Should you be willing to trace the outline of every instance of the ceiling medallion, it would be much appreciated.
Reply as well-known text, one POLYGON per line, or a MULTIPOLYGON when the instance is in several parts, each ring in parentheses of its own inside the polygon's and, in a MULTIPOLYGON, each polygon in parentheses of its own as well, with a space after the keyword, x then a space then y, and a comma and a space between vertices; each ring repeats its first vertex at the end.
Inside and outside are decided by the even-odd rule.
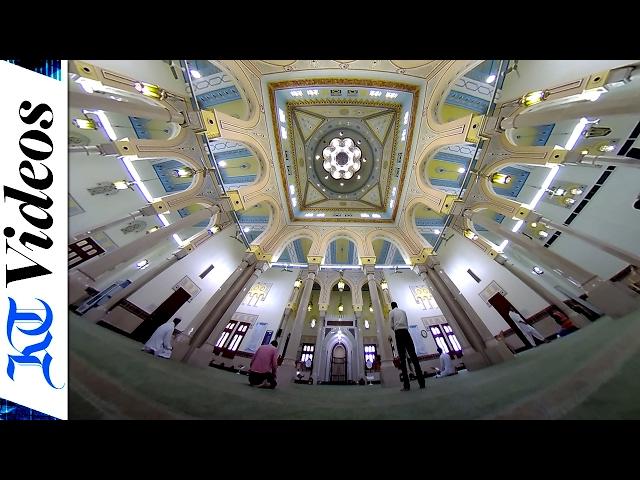
POLYGON ((349 179, 361 168, 361 149, 357 146, 351 138, 336 138, 332 139, 329 145, 323 151, 324 162, 323 167, 335 180, 340 178, 349 179))

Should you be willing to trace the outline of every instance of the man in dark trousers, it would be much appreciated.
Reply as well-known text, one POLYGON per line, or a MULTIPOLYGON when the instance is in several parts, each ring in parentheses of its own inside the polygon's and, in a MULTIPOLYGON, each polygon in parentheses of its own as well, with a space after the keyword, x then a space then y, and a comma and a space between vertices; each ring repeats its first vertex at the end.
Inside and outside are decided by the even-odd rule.
POLYGON ((410 385, 409 379, 407 371, 406 360, 407 353, 415 369, 415 372, 420 388, 425 388, 425 380, 416 354, 414 345, 410 334, 408 330, 408 324, 406 312, 398 307, 397 302, 391 302, 392 309, 390 313, 390 321, 392 330, 395 332, 396 343, 400 359, 401 368, 404 386, 402 391, 410 391, 410 385))

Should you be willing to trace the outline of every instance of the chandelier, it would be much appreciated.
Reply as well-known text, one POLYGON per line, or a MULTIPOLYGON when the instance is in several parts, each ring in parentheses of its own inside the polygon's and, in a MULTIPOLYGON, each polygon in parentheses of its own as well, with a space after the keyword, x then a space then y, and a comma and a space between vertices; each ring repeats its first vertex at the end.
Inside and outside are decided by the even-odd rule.
POLYGON ((340 178, 349 179, 361 168, 361 159, 362 153, 360 149, 351 138, 336 138, 332 139, 329 145, 323 151, 323 159, 324 157, 323 167, 335 180, 340 178))

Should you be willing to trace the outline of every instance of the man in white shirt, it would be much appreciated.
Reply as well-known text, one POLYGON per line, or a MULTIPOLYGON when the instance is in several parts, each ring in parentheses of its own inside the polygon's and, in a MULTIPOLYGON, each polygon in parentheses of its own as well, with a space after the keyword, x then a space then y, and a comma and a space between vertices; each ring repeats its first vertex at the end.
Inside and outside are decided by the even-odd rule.
POLYGON ((401 391, 410 391, 410 386, 409 377, 407 372, 406 357, 407 353, 415 369, 416 375, 420 388, 425 388, 425 381, 415 350, 414 344, 408 329, 408 323, 406 313, 404 310, 399 309, 396 302, 391 302, 392 309, 389 316, 392 330, 395 332, 396 344, 399 354, 404 387, 401 391))
POLYGON ((181 318, 175 318, 159 326, 149 339, 145 344, 142 350, 148 353, 154 354, 157 357, 169 359, 172 353, 172 340, 175 327, 181 322, 181 318))
POLYGON ((534 337, 542 342, 547 343, 547 341, 542 334, 538 331, 532 326, 526 323, 523 317, 517 312, 513 308, 509 312, 509 317, 513 320, 524 335, 533 348, 537 345, 534 340, 534 337))
POLYGON ((440 358, 440 367, 439 372, 436 376, 436 378, 441 378, 447 376, 453 375, 457 373, 457 371, 453 363, 449 354, 448 353, 444 353, 442 349, 438 346, 437 350, 440 355, 439 360, 440 358))

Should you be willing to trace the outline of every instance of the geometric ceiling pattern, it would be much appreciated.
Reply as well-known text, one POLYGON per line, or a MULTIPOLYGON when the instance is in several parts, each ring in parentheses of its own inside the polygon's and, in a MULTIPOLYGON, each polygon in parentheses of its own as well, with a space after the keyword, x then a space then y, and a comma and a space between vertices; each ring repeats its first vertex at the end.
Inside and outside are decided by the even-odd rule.
POLYGON ((409 84, 371 80, 318 78, 301 81, 293 80, 268 84, 272 111, 272 124, 275 135, 280 177, 291 221, 326 221, 391 222, 395 219, 407 164, 405 160, 410 150, 419 87, 409 84), (353 145, 352 152, 356 148, 359 161, 347 176, 332 173, 332 169, 350 165, 348 150, 340 150, 342 145, 353 145))

